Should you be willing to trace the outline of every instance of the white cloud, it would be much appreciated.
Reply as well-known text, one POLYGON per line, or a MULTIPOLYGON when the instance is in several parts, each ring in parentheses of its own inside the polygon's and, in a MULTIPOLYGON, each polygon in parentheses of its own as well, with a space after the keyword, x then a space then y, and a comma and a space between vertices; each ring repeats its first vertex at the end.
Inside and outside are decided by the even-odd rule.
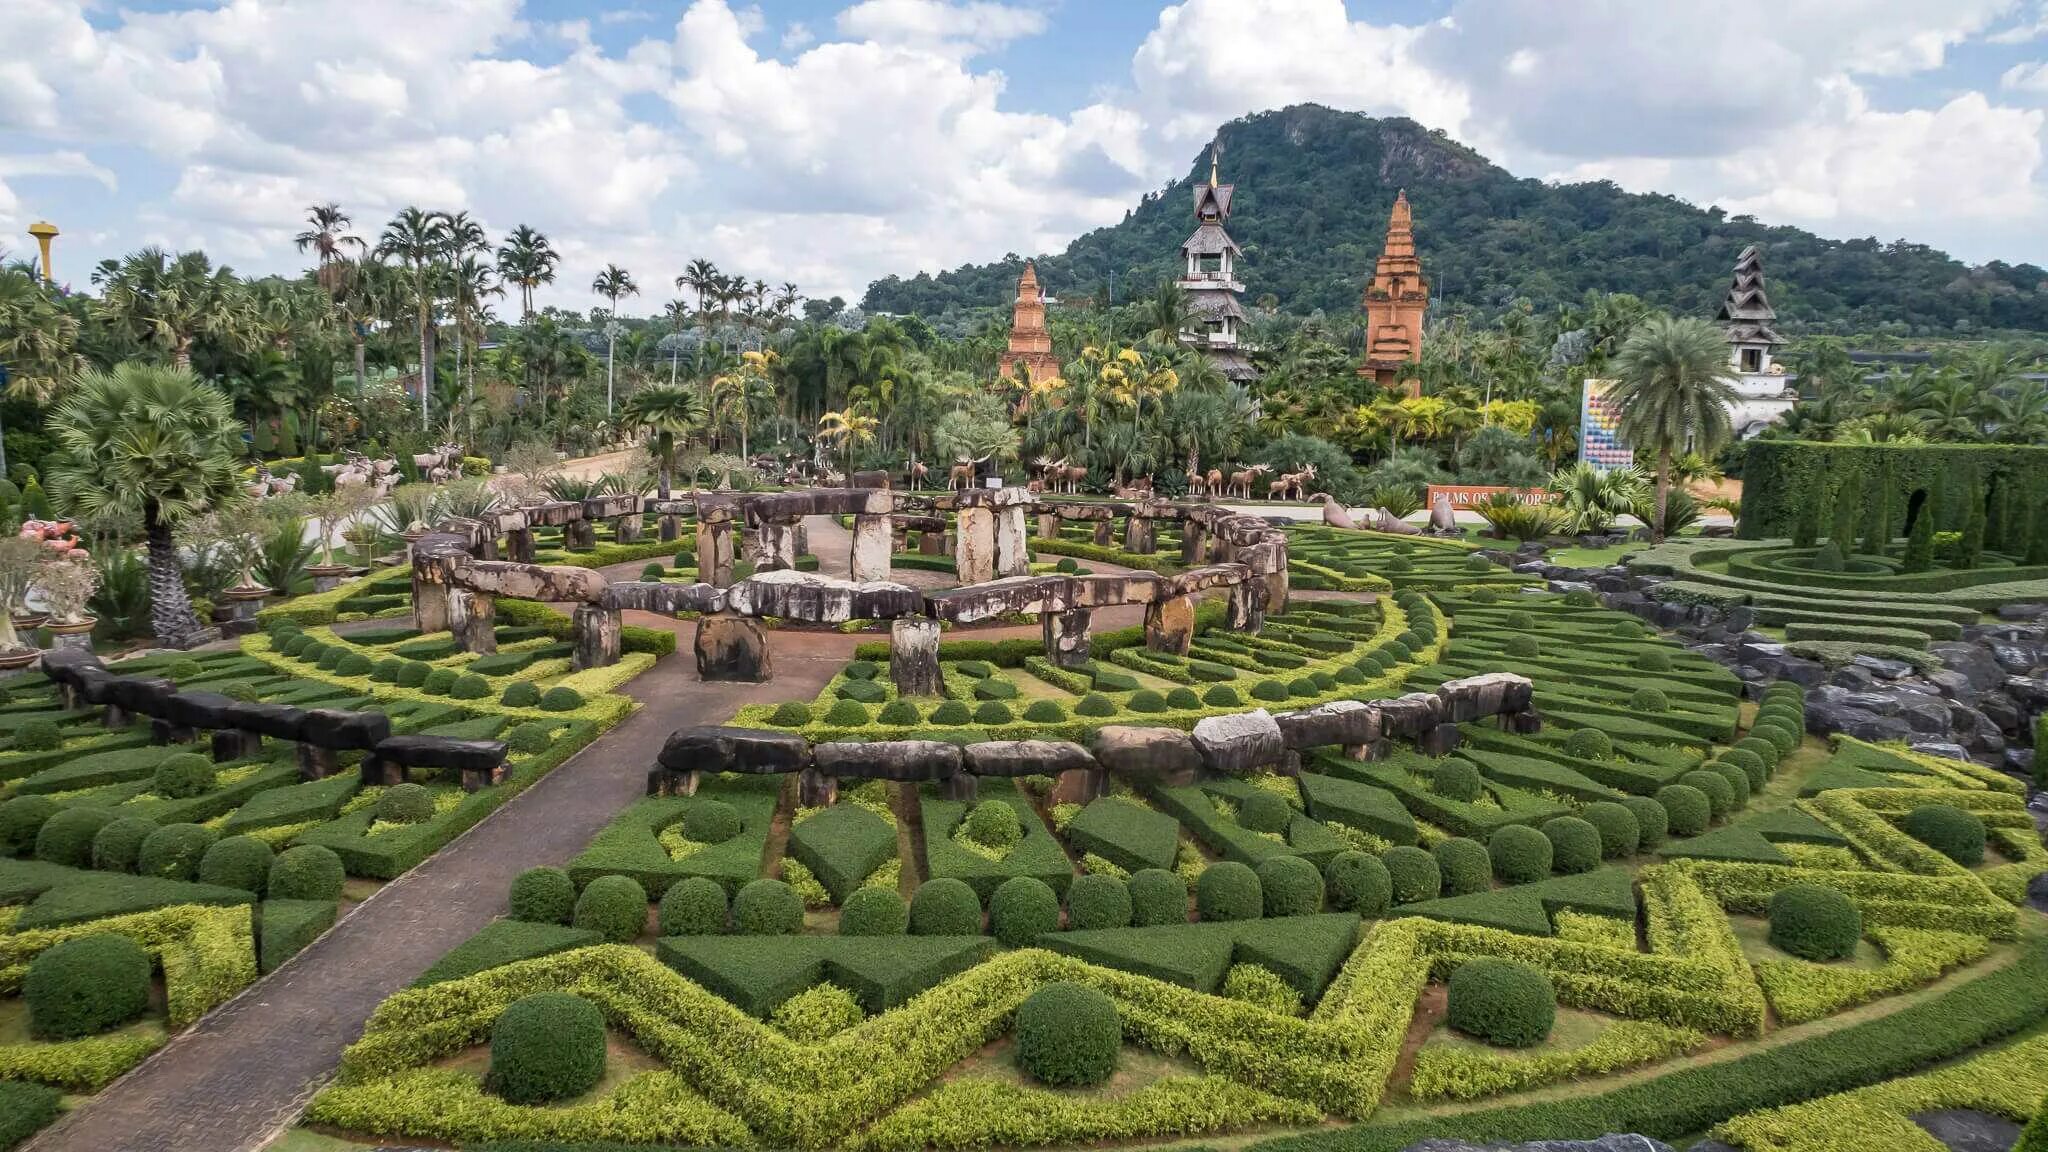
POLYGON ((2048 61, 2014 65, 2001 76, 2001 88, 2014 91, 2041 93, 2048 93, 2048 61))
POLYGON ((2011 25, 1986 37, 1987 42, 1995 44, 2013 44, 2026 43, 2048 36, 2048 0, 2037 0, 2030 15, 2023 17, 2011 25))
POLYGON ((1047 19, 1043 11, 985 0, 951 3, 940 0, 862 0, 838 14, 835 25, 845 37, 890 45, 909 46, 950 55, 992 51, 1016 39, 1038 35, 1047 29, 1047 19))

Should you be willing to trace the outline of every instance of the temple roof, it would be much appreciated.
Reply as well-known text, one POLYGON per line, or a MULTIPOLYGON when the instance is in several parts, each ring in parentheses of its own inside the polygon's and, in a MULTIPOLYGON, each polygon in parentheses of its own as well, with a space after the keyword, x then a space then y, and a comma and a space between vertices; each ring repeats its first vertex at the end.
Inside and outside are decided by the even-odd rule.
POLYGON ((1752 343, 1783 344, 1783 340, 1772 327, 1776 314, 1767 297, 1761 250, 1752 244, 1744 249, 1736 261, 1734 277, 1726 296, 1715 317, 1728 328, 1728 337, 1731 343, 1752 343))
POLYGON ((1226 316, 1242 320, 1246 315, 1235 293, 1225 290, 1189 290, 1188 297, 1191 311, 1204 321, 1226 316))
POLYGON ((1204 221, 1182 245, 1183 255, 1212 255, 1228 251, 1236 255, 1242 255, 1241 250, 1218 223, 1204 221))

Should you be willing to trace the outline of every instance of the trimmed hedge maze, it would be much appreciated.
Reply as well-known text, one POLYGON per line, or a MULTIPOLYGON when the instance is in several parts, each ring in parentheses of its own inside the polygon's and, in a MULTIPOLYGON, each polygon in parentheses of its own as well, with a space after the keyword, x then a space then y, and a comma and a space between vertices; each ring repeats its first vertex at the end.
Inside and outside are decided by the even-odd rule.
POLYGON ((1403 537, 1322 527, 1292 526, 1288 531, 1290 583, 1293 588, 1361 591, 1414 588, 1432 592, 1481 586, 1512 588, 1533 582, 1474 554, 1474 546, 1462 541, 1422 537, 1403 537))

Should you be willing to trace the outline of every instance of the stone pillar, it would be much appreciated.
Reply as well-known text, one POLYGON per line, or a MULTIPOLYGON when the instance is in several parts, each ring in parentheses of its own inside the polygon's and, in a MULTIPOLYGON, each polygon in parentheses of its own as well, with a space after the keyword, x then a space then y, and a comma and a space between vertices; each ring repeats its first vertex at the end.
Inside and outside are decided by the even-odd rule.
POLYGON ((1179 596, 1155 601, 1147 605, 1144 627, 1145 645, 1149 650, 1185 656, 1189 651, 1194 632, 1195 612, 1192 596, 1179 596))
POLYGON ((214 731, 211 740, 212 758, 218 764, 262 755, 263 739, 260 734, 233 729, 223 729, 214 731))
POLYGON ((1045 799, 1049 805, 1068 804, 1086 805, 1107 792, 1109 775, 1106 770, 1099 768, 1077 769, 1066 770, 1057 776, 1053 787, 1045 799))
MULTIPOLYGON (((131 726, 134 718, 125 708, 110 703, 103 709, 102 722, 104 728, 111 729, 124 729, 131 726)), ((77 708, 80 702, 75 698, 76 692, 66 687, 65 692, 67 708, 77 708)))
POLYGON ((296 753, 300 779, 307 782, 326 778, 338 771, 338 757, 335 750, 301 742, 297 746, 296 753))
POLYGON ((909 529, 907 525, 895 521, 892 516, 891 521, 891 546, 892 554, 909 552, 909 529))
POLYGON ((635 543, 643 538, 644 521, 641 515, 638 511, 615 518, 613 522, 614 540, 619 543, 635 543))
POLYGON ((1030 572, 1025 508, 1021 505, 1008 505, 995 509, 994 552, 996 573, 998 577, 1028 576, 1030 572))
POLYGON ((474 557, 480 560, 496 560, 500 558, 497 538, 493 535, 487 535, 472 550, 474 557))
POLYGON ((1043 641, 1048 659, 1056 666, 1064 668, 1077 668, 1087 663, 1091 657, 1089 628, 1091 611, 1085 608, 1074 608, 1062 611, 1046 610, 1040 614, 1043 641))
POLYGON ((1108 547, 1113 543, 1113 522, 1108 519, 1099 519, 1094 521, 1092 542, 1097 546, 1108 547))
POLYGON ((1286 559, 1283 553, 1278 565, 1270 572, 1262 576, 1266 594, 1266 610, 1268 614, 1285 613, 1289 603, 1289 575, 1286 564, 1286 559))
POLYGON ((192 743, 197 737, 192 728, 159 718, 152 718, 150 722, 150 744, 162 746, 167 745, 192 743))
POLYGON ((495 636, 495 596, 460 587, 450 587, 447 593, 448 627, 465 652, 488 654, 497 652, 495 636))
POLYGON ((1181 559, 1183 564, 1189 566, 1198 566, 1204 563, 1208 544, 1206 527, 1199 521, 1192 518, 1181 520, 1182 541, 1181 546, 1181 559))
POLYGON ((658 522, 658 531, 659 539, 664 542, 674 541, 680 537, 680 517, 674 514, 662 514, 658 522))
POLYGON ((563 537, 565 549, 573 551, 586 551, 595 548, 595 528, 592 522, 581 518, 567 521, 563 526, 563 537))
POLYGON ((616 664, 621 658, 622 616, 621 611, 594 604, 578 604, 572 614, 572 635, 574 646, 572 667, 579 670, 616 664))
POLYGON ((534 535, 530 528, 511 529, 506 533, 507 549, 507 559, 512 562, 521 563, 533 563, 534 551, 534 535))
POLYGON ((1133 513, 1125 518, 1124 549, 1130 552, 1143 555, 1152 554, 1155 550, 1153 519, 1133 513))
POLYGON ((794 569, 798 551, 795 524, 769 522, 761 524, 757 531, 760 548, 760 557, 755 568, 757 572, 794 569))
POLYGON ((851 553, 851 579, 856 582, 888 580, 891 570, 891 557, 893 549, 893 532, 891 518, 887 515, 855 515, 851 553))
POLYGON ((699 523, 696 537, 696 552, 699 581, 719 588, 730 587, 734 581, 734 528, 730 520, 699 523))
POLYGON ((994 511, 988 507, 971 506, 959 509, 956 522, 958 538, 955 559, 960 582, 963 586, 989 582, 996 577, 996 527, 994 511))
POLYGON ((920 555, 937 556, 946 554, 946 540, 944 531, 920 530, 918 542, 918 551, 920 555))
POLYGON ((1057 540, 1059 536, 1060 520, 1055 514, 1040 511, 1037 515, 1037 538, 1047 540, 1057 540))
POLYGON ((1266 599, 1262 581, 1254 575, 1242 583, 1229 586, 1226 604, 1225 625, 1231 630, 1256 633, 1263 629, 1266 599))
POLYGON ((418 631, 429 634, 449 630, 448 586, 438 579, 423 579, 419 568, 415 567, 412 582, 412 605, 414 626, 418 631))
POLYGON ((771 658, 764 631, 756 620, 731 613, 715 613, 700 617, 696 630, 694 648, 700 678, 707 681, 765 682, 772 679, 771 658))
POLYGON ((822 774, 816 767, 805 767, 799 774, 799 806, 809 808, 830 806, 836 803, 837 793, 837 777, 822 774))
POLYGON ((359 777, 363 787, 386 787, 406 783, 406 770, 403 764, 383 758, 372 751, 364 754, 359 766, 359 777))
POLYGON ((941 697, 944 693, 939 657, 941 630, 937 621, 920 618, 899 618, 891 623, 889 668, 892 681, 901 696, 941 697))
POLYGON ((944 797, 948 800, 972 805, 978 798, 978 777, 964 772, 960 772, 946 779, 943 788, 944 797))

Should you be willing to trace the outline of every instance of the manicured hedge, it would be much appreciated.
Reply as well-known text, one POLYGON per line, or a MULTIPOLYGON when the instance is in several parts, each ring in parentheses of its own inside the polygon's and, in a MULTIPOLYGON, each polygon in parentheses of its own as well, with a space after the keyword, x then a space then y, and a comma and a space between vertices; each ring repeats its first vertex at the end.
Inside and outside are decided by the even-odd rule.
POLYGON ((415 982, 416 986, 459 979, 491 968, 604 942, 602 935, 595 931, 552 924, 532 923, 514 920, 497 920, 443 956, 415 982))
POLYGON ((1747 540, 1791 537, 1802 518, 1816 515, 1846 476, 1858 476, 1865 501, 1875 504, 1882 484, 1883 503, 1891 518, 1883 533, 1888 539, 1905 533, 1907 513, 1915 493, 1946 495, 1947 505, 1935 510, 1937 528, 1958 530, 1963 524, 1962 506, 1973 486, 1952 481, 1973 476, 1986 487, 1996 482, 2037 501, 2048 492, 2048 448, 2031 445, 1934 444, 1847 444, 1761 439, 1745 445, 1742 511, 1736 535, 1747 540))
POLYGON ((257 925, 260 970, 266 973, 274 970, 315 940, 333 924, 339 910, 335 901, 270 900, 260 906, 257 925))

